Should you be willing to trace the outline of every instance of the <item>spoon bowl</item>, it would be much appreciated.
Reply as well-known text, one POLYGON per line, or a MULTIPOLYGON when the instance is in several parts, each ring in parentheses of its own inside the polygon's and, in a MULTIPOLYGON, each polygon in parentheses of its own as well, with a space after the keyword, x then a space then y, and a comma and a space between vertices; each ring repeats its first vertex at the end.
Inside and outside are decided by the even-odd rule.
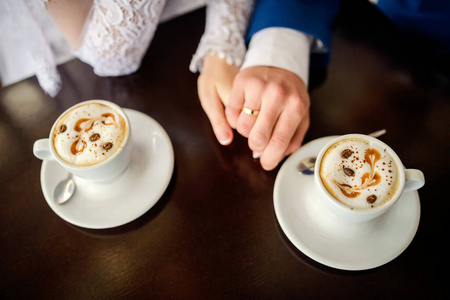
POLYGON ((69 176, 58 184, 55 189, 54 192, 54 201, 59 204, 63 204, 67 202, 72 196, 74 193, 76 189, 76 185, 74 180, 73 179, 71 174, 69 174, 69 176))
POLYGON ((310 175, 314 174, 315 163, 316 161, 316 157, 307 157, 299 162, 297 166, 297 170, 301 173, 306 175, 310 175))

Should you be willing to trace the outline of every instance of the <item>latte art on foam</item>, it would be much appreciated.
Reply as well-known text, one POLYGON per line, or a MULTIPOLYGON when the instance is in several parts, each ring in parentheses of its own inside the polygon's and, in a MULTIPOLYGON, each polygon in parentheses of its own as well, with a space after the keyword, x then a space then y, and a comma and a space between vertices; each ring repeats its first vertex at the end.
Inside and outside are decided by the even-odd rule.
POLYGON ((98 103, 89 103, 74 108, 65 114, 58 123, 54 131, 53 140, 54 147, 58 155, 65 161, 74 165, 85 166, 97 164, 111 157, 117 150, 121 148, 125 139, 127 132, 127 127, 125 121, 122 116, 111 107, 98 103))
POLYGON ((379 206, 389 201, 395 194, 398 187, 398 170, 394 161, 384 148, 368 140, 357 138, 349 138, 337 142, 328 148, 323 157, 320 167, 320 176, 324 185, 330 194, 336 199, 352 208, 367 208, 379 206))

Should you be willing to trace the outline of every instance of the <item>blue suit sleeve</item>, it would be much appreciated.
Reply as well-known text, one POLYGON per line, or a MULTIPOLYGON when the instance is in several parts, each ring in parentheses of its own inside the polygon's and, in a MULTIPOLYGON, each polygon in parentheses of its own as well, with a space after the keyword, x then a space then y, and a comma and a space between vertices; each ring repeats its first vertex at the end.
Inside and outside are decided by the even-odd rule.
POLYGON ((247 42, 256 32, 269 27, 283 27, 297 30, 310 35, 321 40, 328 51, 330 49, 332 34, 332 24, 339 7, 339 0, 260 0, 256 2, 254 11, 247 35, 247 42))

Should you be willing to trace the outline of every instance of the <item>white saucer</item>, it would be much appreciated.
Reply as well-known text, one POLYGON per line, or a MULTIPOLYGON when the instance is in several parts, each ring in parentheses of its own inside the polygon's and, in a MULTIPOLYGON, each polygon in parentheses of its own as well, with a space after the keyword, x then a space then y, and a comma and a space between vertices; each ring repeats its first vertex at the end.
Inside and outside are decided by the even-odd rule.
POLYGON ((295 167, 302 158, 317 156, 321 148, 336 136, 320 138, 304 145, 287 159, 280 169, 275 182, 274 191, 274 204, 276 216, 281 227, 286 236, 299 250, 312 259, 327 266, 344 270, 364 270, 374 268, 387 263, 402 253, 412 241, 418 228, 420 217, 420 203, 417 191, 404 193, 394 206, 385 214, 374 220, 360 224, 352 224, 339 220, 329 213, 316 198, 313 176, 300 174, 295 167))
POLYGON ((62 205, 54 203, 53 192, 57 184, 69 175, 56 161, 43 161, 41 171, 41 184, 44 196, 48 204, 55 213, 67 222, 81 227, 93 229, 100 229, 116 227, 135 220, 149 210, 161 197, 169 184, 174 169, 174 154, 171 142, 165 130, 152 118, 140 112, 129 109, 124 109, 131 123, 133 139, 132 159, 130 165, 120 177, 112 183, 87 183, 79 178, 75 178, 77 185, 76 192, 69 201, 62 205))

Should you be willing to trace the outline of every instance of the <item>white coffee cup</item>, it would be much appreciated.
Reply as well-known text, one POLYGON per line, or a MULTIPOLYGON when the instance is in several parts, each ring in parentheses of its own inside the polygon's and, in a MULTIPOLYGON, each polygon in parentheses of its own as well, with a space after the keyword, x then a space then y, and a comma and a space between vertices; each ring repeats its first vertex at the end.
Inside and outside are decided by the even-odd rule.
POLYGON ((129 165, 131 158, 131 154, 132 142, 130 122, 127 116, 121 107, 109 101, 96 99, 81 102, 71 107, 61 114, 54 123, 50 131, 49 138, 40 139, 35 142, 33 148, 33 152, 36 157, 42 160, 50 160, 55 161, 70 173, 75 176, 79 177, 88 181, 97 182, 101 182, 112 181, 122 173, 129 165), (77 107, 91 103, 96 103, 110 107, 122 117, 126 125, 126 131, 122 146, 118 149, 108 158, 102 162, 86 166, 74 165, 64 160, 58 155, 53 142, 53 138, 57 125, 62 117, 67 113, 77 107))
POLYGON ((375 138, 366 135, 358 134, 349 134, 335 138, 323 147, 316 160, 315 170, 314 175, 315 187, 318 197, 326 209, 335 216, 342 220, 355 223, 368 221, 380 216, 389 210, 397 201, 404 192, 416 190, 422 187, 425 182, 423 173, 419 170, 413 169, 406 169, 397 155, 391 148, 381 141, 375 138), (321 179, 320 172, 321 165, 324 155, 329 148, 338 142, 347 139, 353 139, 353 138, 366 140, 377 145, 382 147, 391 158, 397 167, 398 173, 398 187, 394 195, 386 202, 376 207, 358 208, 351 207, 336 199, 327 189, 321 179))

